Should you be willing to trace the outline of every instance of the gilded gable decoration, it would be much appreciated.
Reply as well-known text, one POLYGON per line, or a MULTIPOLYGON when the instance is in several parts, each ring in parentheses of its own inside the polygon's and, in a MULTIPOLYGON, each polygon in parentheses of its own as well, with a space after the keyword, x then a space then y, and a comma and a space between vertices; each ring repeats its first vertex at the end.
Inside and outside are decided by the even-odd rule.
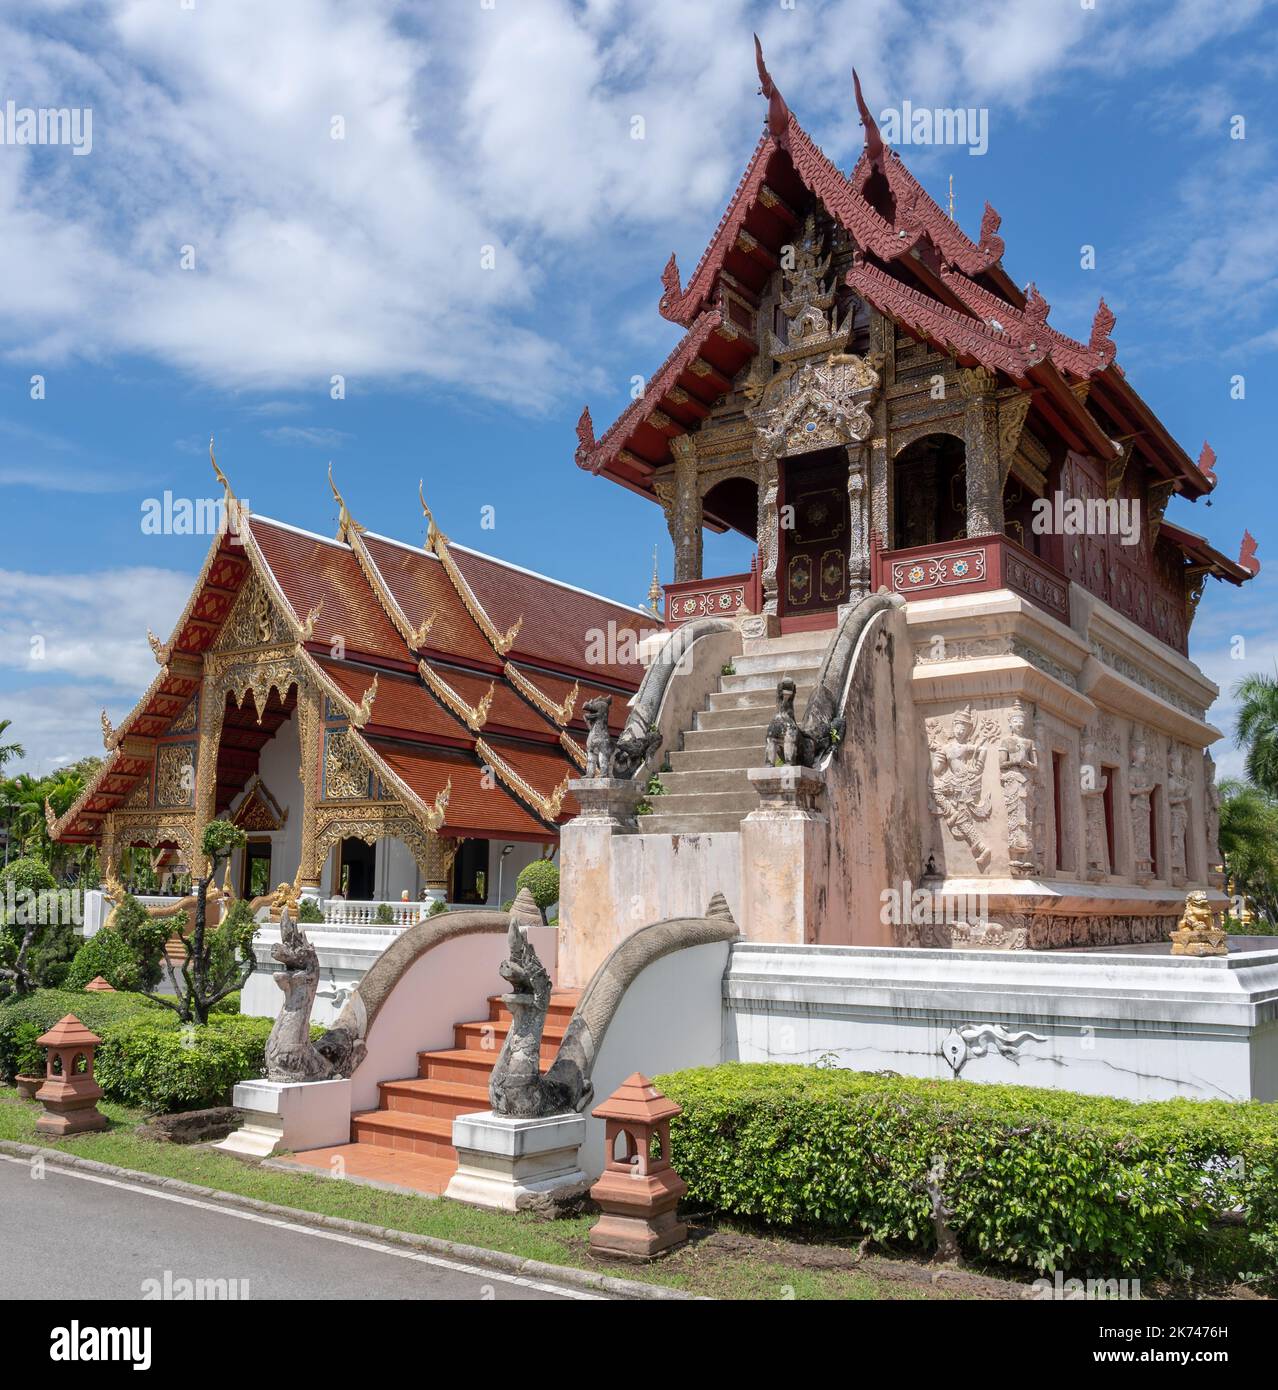
POLYGON ((348 729, 326 729, 324 744, 324 769, 322 795, 324 800, 344 800, 371 799, 373 791, 372 771, 348 729))
POLYGON ((155 800, 157 807, 188 807, 194 805, 196 760, 194 743, 164 744, 158 749, 155 800))
POLYGON ((281 830, 288 820, 288 808, 282 808, 258 774, 254 774, 247 785, 239 807, 232 818, 233 824, 247 832, 271 832, 281 830))

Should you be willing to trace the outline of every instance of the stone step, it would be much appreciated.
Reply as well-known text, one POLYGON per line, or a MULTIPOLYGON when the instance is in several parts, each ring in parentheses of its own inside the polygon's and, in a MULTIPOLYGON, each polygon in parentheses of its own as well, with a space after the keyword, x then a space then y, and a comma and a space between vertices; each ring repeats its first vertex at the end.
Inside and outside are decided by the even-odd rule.
POLYGON ((688 794, 702 796, 720 793, 750 791, 750 786, 744 766, 736 768, 720 769, 700 769, 668 772, 660 774, 661 781, 666 790, 664 795, 652 799, 655 812, 658 802, 665 802, 669 796, 688 794))
POLYGON ((699 712, 694 715, 695 730, 721 730, 733 728, 752 728, 765 731, 774 711, 766 707, 754 706, 745 708, 715 709, 699 712))
POLYGON ((743 656, 735 659, 739 670, 741 660, 753 660, 758 657, 773 659, 783 654, 788 655, 803 654, 820 661, 834 635, 834 629, 788 633, 773 638, 757 639, 746 639, 743 644, 743 656))
POLYGON ((730 770, 746 771, 753 766, 763 766, 763 740, 753 738, 739 746, 724 748, 711 748, 694 751, 672 752, 669 757, 672 772, 660 774, 663 784, 669 786, 669 778, 676 773, 730 770))
POLYGON ((421 1079, 383 1081, 379 1085, 380 1109, 395 1112, 405 1112, 450 1119, 460 1115, 489 1109, 487 1084, 421 1079))
MULTIPOLYGON (((753 755, 746 750, 763 749, 768 721, 762 720, 747 725, 693 729, 683 734, 683 751, 689 753, 728 750, 741 751, 748 759, 753 755)), ((672 768, 676 754, 672 751, 670 755, 672 768)))
POLYGON ((442 1159, 456 1160, 456 1151, 451 1143, 452 1119, 416 1114, 406 1111, 377 1110, 353 1114, 351 1118, 351 1135, 355 1142, 442 1159))
POLYGON ((744 673, 738 668, 734 674, 720 676, 720 689, 726 691, 751 690, 763 690, 774 691, 779 680, 786 676, 795 680, 797 684, 810 687, 815 684, 820 666, 787 662, 778 664, 773 668, 758 672, 744 673))
POLYGON ((758 797, 749 787, 748 780, 743 790, 667 794, 653 799, 654 815, 660 816, 729 813, 735 813, 738 819, 758 806, 758 797))
MULTIPOLYGON (((708 711, 736 708, 774 712, 776 705, 776 681, 764 687, 748 690, 722 690, 711 693, 708 699, 708 711)), ((810 694, 815 689, 815 685, 797 685, 796 690, 796 711, 801 713, 810 694)))
POLYGON ((715 811, 696 814, 654 814, 640 818, 640 833, 670 835, 739 833, 742 814, 734 811, 715 811))

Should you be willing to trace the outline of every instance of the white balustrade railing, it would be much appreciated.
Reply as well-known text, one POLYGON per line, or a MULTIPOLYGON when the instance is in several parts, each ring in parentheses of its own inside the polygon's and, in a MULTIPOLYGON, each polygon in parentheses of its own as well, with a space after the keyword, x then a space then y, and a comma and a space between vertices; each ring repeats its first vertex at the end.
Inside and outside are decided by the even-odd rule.
POLYGON ((328 899, 322 904, 326 924, 356 927, 381 927, 387 930, 401 930, 414 924, 429 914, 432 905, 431 901, 403 902, 356 901, 328 899), (392 921, 388 923, 378 921, 378 910, 389 907, 392 921))

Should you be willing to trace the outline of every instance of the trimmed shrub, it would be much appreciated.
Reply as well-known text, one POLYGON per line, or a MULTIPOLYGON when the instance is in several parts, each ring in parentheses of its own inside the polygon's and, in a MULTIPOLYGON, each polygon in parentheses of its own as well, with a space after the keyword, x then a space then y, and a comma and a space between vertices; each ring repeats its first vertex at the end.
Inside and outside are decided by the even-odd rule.
POLYGON ((560 876, 558 867, 549 859, 539 859, 525 866, 518 874, 516 880, 516 890, 528 888, 544 920, 548 909, 558 902, 560 889, 560 876))
POLYGON ((374 923, 381 925, 393 925, 395 920, 393 907, 388 903, 383 902, 379 904, 374 917, 374 923))
POLYGON ((179 1024, 176 1014, 142 995, 134 993, 88 993, 59 990, 38 990, 24 997, 9 1000, 0 1006, 0 1075, 10 1079, 18 1069, 18 1057, 24 1025, 34 1025, 36 1036, 44 1033, 65 1015, 73 1013, 90 1029, 104 1038, 112 1027, 137 1016, 144 1016, 165 1022, 175 1030, 179 1024))
POLYGON ((229 1102, 234 1083, 264 1074, 264 1047, 274 1020, 215 1014, 206 1025, 174 1024, 152 1018, 136 1018, 109 1030, 99 1050, 95 1070, 99 1082, 109 1099, 156 1112, 190 1110, 229 1102))
POLYGON ((432 917, 448 911, 447 903, 442 899, 437 898, 433 899, 427 913, 427 917, 432 917))
POLYGON ((79 991, 100 974, 114 989, 122 991, 141 991, 144 987, 141 969, 137 960, 120 934, 112 928, 102 928, 79 947, 64 982, 64 988, 69 991, 79 991))
POLYGON ((8 885, 12 883, 15 897, 28 893, 37 897, 41 892, 56 890, 56 880, 47 866, 40 860, 30 857, 22 857, 12 861, 0 871, 0 910, 8 896, 8 885))
POLYGON ((35 1023, 20 1023, 13 1029, 12 1040, 14 1055, 13 1067, 15 1075, 44 1075, 46 1068, 46 1058, 44 1048, 38 1045, 36 1040, 44 1031, 35 1023))
POLYGON ((241 995, 239 991, 233 991, 212 1007, 211 1014, 237 1015, 241 1014, 241 995))
POLYGON ((929 1248, 935 1245, 934 1198, 947 1210, 943 1221, 966 1257, 993 1263, 1098 1276, 1155 1277, 1194 1269, 1272 1281, 1278 1274, 1278 1106, 1255 1103, 1176 1101, 1137 1103, 1027 1087, 924 1080, 783 1064, 728 1064, 658 1077, 655 1083, 684 1109, 671 1125, 672 1161, 698 1204, 779 1226, 852 1231, 881 1243, 929 1248), (1247 1245, 1208 1238, 1214 1224, 1232 1212, 1242 1212, 1247 1245))
POLYGON ((321 923, 325 920, 323 911, 319 904, 312 898, 303 898, 300 902, 296 920, 300 923, 307 924, 316 924, 321 923))

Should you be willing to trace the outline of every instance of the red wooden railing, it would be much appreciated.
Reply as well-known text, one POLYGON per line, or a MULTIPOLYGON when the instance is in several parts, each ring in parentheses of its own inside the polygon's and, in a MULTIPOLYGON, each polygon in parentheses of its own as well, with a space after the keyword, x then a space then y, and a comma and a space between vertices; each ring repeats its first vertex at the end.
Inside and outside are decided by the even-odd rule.
POLYGON ((959 593, 974 593, 1006 588, 1030 600, 1065 624, 1069 623, 1069 582, 1064 574, 1005 535, 991 535, 884 552, 874 545, 871 552, 872 590, 884 588, 911 598, 934 598, 959 593))

